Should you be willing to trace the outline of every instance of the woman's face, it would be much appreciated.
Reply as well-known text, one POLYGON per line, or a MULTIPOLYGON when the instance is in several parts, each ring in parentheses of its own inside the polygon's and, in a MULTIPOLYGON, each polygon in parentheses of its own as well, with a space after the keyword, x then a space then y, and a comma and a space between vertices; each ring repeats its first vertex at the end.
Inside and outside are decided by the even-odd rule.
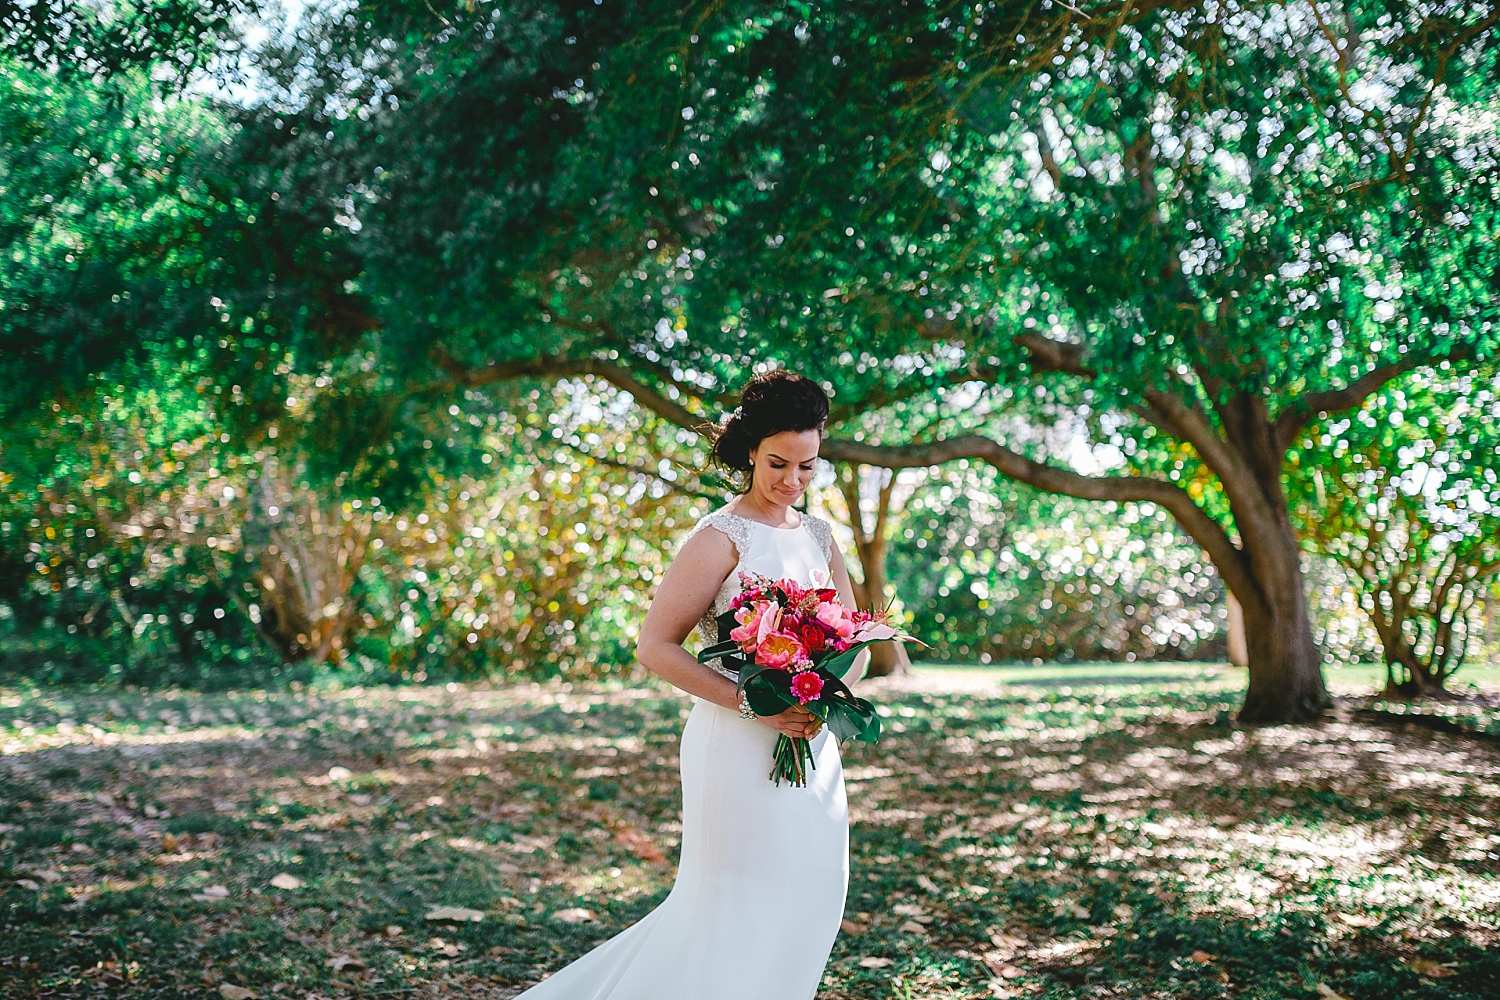
POLYGON ((821 434, 816 430, 800 431, 785 431, 765 438, 749 452, 752 465, 751 491, 766 503, 774 505, 789 505, 799 500, 814 477, 816 459, 821 443, 821 434))

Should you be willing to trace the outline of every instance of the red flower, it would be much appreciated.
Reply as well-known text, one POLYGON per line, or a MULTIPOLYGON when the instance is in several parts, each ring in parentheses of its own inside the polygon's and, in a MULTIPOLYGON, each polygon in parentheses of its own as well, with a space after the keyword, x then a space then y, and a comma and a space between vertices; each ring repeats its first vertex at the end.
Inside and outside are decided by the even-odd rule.
POLYGON ((816 653, 822 651, 826 644, 826 633, 816 625, 811 623, 801 625, 800 634, 803 644, 809 653, 816 653))
POLYGON ((805 670, 794 675, 791 682, 791 691, 801 704, 805 704, 819 696, 824 685, 823 677, 815 670, 805 670))

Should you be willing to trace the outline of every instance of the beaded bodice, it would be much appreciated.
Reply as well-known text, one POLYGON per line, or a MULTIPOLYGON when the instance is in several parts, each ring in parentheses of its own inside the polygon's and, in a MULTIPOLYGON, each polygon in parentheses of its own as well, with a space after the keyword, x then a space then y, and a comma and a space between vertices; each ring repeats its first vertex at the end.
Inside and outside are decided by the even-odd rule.
MULTIPOLYGON (((737 564, 722 584, 711 606, 698 624, 700 639, 706 645, 718 643, 717 616, 725 612, 741 589, 739 575, 743 572, 779 579, 790 578, 805 586, 831 586, 832 531, 829 522, 802 512, 800 526, 790 529, 776 528, 721 509, 702 517, 688 537, 710 526, 730 538, 738 555, 737 564)), ((724 667, 720 659, 708 662, 711 669, 733 679, 736 675, 724 667)))

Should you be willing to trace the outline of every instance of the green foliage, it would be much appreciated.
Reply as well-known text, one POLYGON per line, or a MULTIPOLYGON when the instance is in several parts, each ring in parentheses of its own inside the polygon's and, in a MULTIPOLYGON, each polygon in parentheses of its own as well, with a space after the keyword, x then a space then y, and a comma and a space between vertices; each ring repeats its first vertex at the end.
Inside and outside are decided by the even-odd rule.
POLYGON ((13 57, 59 73, 66 77, 94 77, 109 80, 131 69, 150 68, 179 81, 236 46, 240 41, 234 23, 237 17, 255 12, 262 4, 255 0, 113 0, 106 4, 74 4, 53 0, 27 3, 8 3, 0 8, 0 43, 13 57))
POLYGON ((193 389, 194 378, 158 356, 120 368, 121 386, 99 384, 68 402, 39 407, 26 423, 11 425, 33 436, 9 438, 0 454, 0 566, 0 636, 8 672, 56 682, 187 683, 212 686, 276 677, 280 663, 246 618, 249 571, 237 554, 236 499, 246 495, 255 459, 228 445, 211 408, 193 389))
POLYGON ((1293 499, 1302 531, 1312 545, 1348 569, 1360 583, 1360 601, 1379 635, 1390 671, 1390 689, 1418 693, 1439 687, 1462 664, 1478 627, 1476 604, 1500 572, 1500 439, 1495 435, 1497 383, 1486 371, 1467 373, 1446 369, 1419 371, 1373 395, 1352 416, 1315 425, 1292 460, 1311 474, 1293 477, 1293 499))
MULTIPOLYGON (((635 400, 684 425, 727 404, 726 391, 754 367, 781 363, 822 379, 835 395, 834 431, 888 444, 986 433, 1039 460, 1082 440, 1095 446, 1096 472, 1181 486, 1225 580, 1284 512, 1279 420, 1311 417, 1324 393, 1449 352, 1460 365, 1493 354, 1496 175, 1490 24, 1469 4, 1348 3, 1337 23, 1312 4, 1064 5, 870 3, 810 6, 377 1, 311 9, 296 30, 241 61, 243 103, 150 82, 241 55, 228 24, 253 4, 161 2, 71 13, 52 3, 4 10, 0 30, 20 52, 1 63, 0 418, 6 419, 4 575, 29 587, 0 600, 23 670, 54 676, 146 677, 204 642, 235 650, 246 670, 266 652, 348 663, 368 676, 461 676, 493 666, 536 673, 626 662, 639 581, 654 579, 670 538, 713 485, 674 479, 694 445, 649 417, 558 402, 529 409, 528 392, 597 393, 597 374, 633 378, 635 400), (149 416, 155 378, 204 401, 185 440, 216 440, 238 459, 237 509, 224 511, 231 556, 164 535, 52 538, 83 488, 53 419, 123 405, 149 416), (274 537, 317 544, 337 594, 265 597, 290 560, 274 537), (149 611, 109 582, 136 577, 161 589, 149 611), (293 501, 266 501, 268 461, 293 501), (204 629, 215 608, 243 617, 204 629)), ((1208 649, 1213 578, 1165 533, 1066 561, 1084 575, 999 571, 982 557, 917 580, 925 531, 956 553, 977 515, 924 509, 927 525, 895 546, 903 586, 943 649, 1000 655, 1208 649), (1167 555, 1166 581, 1102 565, 1145 558, 1138 541, 1167 555), (997 641, 989 624, 1003 594, 1017 636, 997 641), (1070 623, 1116 614, 1121 628, 1074 631, 1070 623), (1146 622, 1174 588, 1183 607, 1146 622), (953 621, 984 624, 984 636, 962 636, 953 621)), ((1043 531, 1026 556, 1040 568, 1068 545, 1043 531)))

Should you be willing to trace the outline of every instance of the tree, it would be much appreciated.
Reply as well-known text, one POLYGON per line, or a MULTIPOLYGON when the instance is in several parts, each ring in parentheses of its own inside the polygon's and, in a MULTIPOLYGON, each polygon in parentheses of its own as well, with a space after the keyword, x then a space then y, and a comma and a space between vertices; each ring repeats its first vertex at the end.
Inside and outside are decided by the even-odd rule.
POLYGON ((243 117, 234 148, 239 172, 328 226, 309 229, 306 287, 325 288, 344 271, 345 344, 307 324, 307 349, 375 358, 321 398, 323 427, 360 446, 320 452, 385 475, 400 472, 388 445, 416 408, 501 380, 585 378, 608 380, 661 419, 698 429, 752 365, 789 364, 825 381, 837 396, 827 458, 899 469, 970 456, 1032 486, 1081 498, 1157 504, 1203 547, 1245 612, 1252 674, 1242 717, 1253 722, 1312 718, 1326 703, 1284 485, 1287 451, 1317 414, 1345 412, 1393 377, 1441 358, 1483 358, 1493 350, 1494 136, 1486 131, 1497 10, 1455 3, 1294 4, 922 4, 910 2, 767 9, 759 5, 369 3, 308 19, 305 38, 276 55, 278 90, 243 117), (966 411, 978 401, 1074 417, 1104 463, 1081 475, 1064 455, 1002 436, 966 411), (914 399, 945 409, 943 422, 920 440, 882 432, 869 415, 914 399))
POLYGON ((1387 666, 1387 697, 1437 695, 1468 653, 1476 603, 1500 573, 1500 442, 1495 417, 1500 415, 1500 383, 1489 373, 1461 374, 1423 369, 1383 388, 1345 419, 1319 421, 1293 451, 1292 460, 1311 474, 1292 477, 1298 526, 1315 549, 1337 561, 1364 584, 1360 599, 1381 641, 1387 666))
POLYGON ((524 375, 597 375, 633 393, 647 408, 690 427, 703 419, 689 400, 715 401, 744 356, 796 365, 833 385, 845 416, 923 391, 941 396, 955 384, 1042 397, 1087 419, 1094 443, 1117 450, 1119 473, 1082 476, 1052 456, 1029 454, 977 432, 918 442, 859 440, 857 419, 823 451, 830 460, 902 468, 977 457, 1018 481, 1078 498, 1159 504, 1202 546, 1244 611, 1251 677, 1241 718, 1254 722, 1311 719, 1326 703, 1284 483, 1287 453, 1312 418, 1349 410, 1391 379, 1422 364, 1486 354, 1493 346, 1493 187, 1466 184, 1492 175, 1494 136, 1474 130, 1468 109, 1489 108, 1490 33, 1500 12, 1461 5, 1350 4, 1333 20, 1324 4, 1063 7, 860 6, 781 15, 707 12, 652 51, 639 82, 678 93, 679 118, 660 123, 664 153, 628 162, 613 134, 659 108, 659 98, 633 106, 607 55, 581 93, 613 116, 600 148, 615 157, 613 256, 574 254, 533 315, 572 334, 544 354, 471 338, 439 360, 461 385, 524 375), (644 189, 660 208, 627 225, 644 189), (660 323, 644 321, 661 283, 660 323))

